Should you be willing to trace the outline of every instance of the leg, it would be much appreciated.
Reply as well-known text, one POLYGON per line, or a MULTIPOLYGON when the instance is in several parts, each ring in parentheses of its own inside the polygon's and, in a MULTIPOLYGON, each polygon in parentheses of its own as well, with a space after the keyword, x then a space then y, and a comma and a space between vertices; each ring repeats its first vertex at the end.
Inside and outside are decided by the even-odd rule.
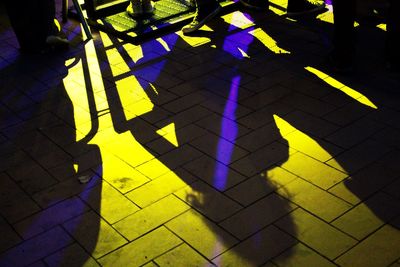
POLYGON ((308 14, 313 14, 321 12, 326 10, 325 7, 325 2, 321 0, 316 1, 302 0, 288 0, 287 5, 287 15, 290 16, 298 16, 308 14))
POLYGON ((197 0, 196 3, 196 14, 192 22, 188 25, 183 27, 182 30, 183 33, 186 34, 192 33, 200 28, 207 22, 217 15, 221 8, 220 4, 215 0, 197 0))

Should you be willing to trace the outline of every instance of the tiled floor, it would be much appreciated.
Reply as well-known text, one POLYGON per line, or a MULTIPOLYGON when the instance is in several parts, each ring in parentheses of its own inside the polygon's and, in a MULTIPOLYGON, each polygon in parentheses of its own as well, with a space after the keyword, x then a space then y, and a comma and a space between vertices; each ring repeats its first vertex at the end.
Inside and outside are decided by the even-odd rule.
POLYGON ((383 62, 384 30, 376 28, 359 28, 356 73, 350 76, 335 75, 322 62, 330 48, 332 14, 328 11, 316 20, 293 21, 285 18, 279 8, 270 14, 239 11, 217 18, 195 37, 183 37, 179 31, 139 45, 129 44, 102 33, 94 33, 95 40, 82 42, 80 26, 72 20, 62 26, 72 42, 70 51, 25 57, 19 55, 17 42, 2 11, 0 26, 0 230, 0 266, 270 266, 400 266, 400 77, 386 70, 383 62), (81 177, 91 178, 87 184, 78 182, 81 177))

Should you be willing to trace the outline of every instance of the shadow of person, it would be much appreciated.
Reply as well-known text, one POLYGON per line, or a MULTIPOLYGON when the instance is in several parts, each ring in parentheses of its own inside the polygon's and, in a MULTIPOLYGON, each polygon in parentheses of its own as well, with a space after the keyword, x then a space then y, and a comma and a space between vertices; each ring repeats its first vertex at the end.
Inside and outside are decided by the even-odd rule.
MULTIPOLYGON (((293 178, 291 174, 280 169, 269 173, 277 175, 273 179, 265 176, 269 167, 276 167, 288 158, 289 148, 273 121, 272 110, 264 115, 270 119, 267 133, 269 140, 260 147, 252 148, 239 146, 236 142, 239 138, 248 135, 251 130, 238 123, 238 119, 253 112, 252 107, 245 107, 240 102, 257 92, 242 88, 243 82, 256 78, 242 71, 256 63, 252 59, 253 54, 259 54, 261 46, 253 45, 253 38, 238 27, 224 23, 224 29, 213 33, 199 32, 196 37, 180 37, 174 34, 162 37, 163 42, 154 40, 140 46, 142 59, 134 61, 130 53, 121 46, 117 49, 131 71, 114 78, 116 87, 131 75, 138 79, 138 84, 124 87, 119 90, 107 90, 107 97, 114 127, 120 132, 128 132, 160 162, 179 177, 188 186, 170 191, 193 208, 180 217, 188 223, 183 224, 175 223, 181 219, 165 224, 174 232, 180 236, 212 263, 223 266, 233 265, 260 266, 285 251, 281 259, 288 258, 295 241, 290 235, 295 235, 296 229, 290 218, 290 213, 296 206, 276 193, 280 176, 289 179, 293 178), (121 93, 139 86, 146 93, 151 107, 144 112, 136 109, 137 114, 128 118, 127 112, 134 113, 133 107, 148 107, 139 101, 129 106, 124 106, 121 93), (285 233, 272 223, 283 217, 286 218, 286 229, 290 234, 285 233), (174 60, 178 58, 185 57, 184 65, 174 60), (197 37, 198 43, 189 45, 197 37), (218 76, 219 70, 223 75, 218 76)), ((153 180, 162 179, 151 175, 158 170, 148 171, 138 166, 141 171, 153 180)), ((108 77, 113 76, 113 66, 102 74, 108 77)), ((148 205, 158 200, 159 192, 153 192, 156 196, 148 205)), ((170 187, 173 182, 167 180, 165 187, 170 187)), ((150 199, 153 193, 150 189, 146 194, 150 199)), ((103 57, 105 52, 99 49, 99 57, 103 57)), ((129 193, 134 198, 135 190, 129 193)))
MULTIPOLYGON (((289 31, 284 35, 276 30, 281 28, 261 26, 264 30, 269 32, 275 40, 291 53, 287 60, 281 61, 286 69, 291 72, 293 77, 279 82, 282 86, 291 88, 290 92, 276 102, 293 109, 288 113, 276 113, 295 129, 312 138, 312 142, 303 135, 303 146, 299 140, 302 135, 294 133, 283 137, 289 141, 289 146, 304 154, 321 161, 325 164, 343 173, 329 183, 324 185, 329 179, 319 174, 315 180, 306 177, 307 172, 301 170, 303 164, 312 164, 312 160, 290 164, 291 158, 296 158, 298 154, 289 157, 287 163, 282 163, 282 167, 307 180, 346 202, 341 212, 324 219, 345 232, 356 240, 362 240, 382 226, 388 224, 398 229, 398 218, 400 212, 398 196, 391 187, 396 185, 398 178, 398 164, 395 163, 399 156, 397 149, 398 141, 393 136, 398 120, 398 103, 400 83, 397 75, 385 69, 384 56, 385 32, 377 27, 357 27, 358 38, 356 58, 357 70, 350 75, 342 75, 333 72, 329 65, 323 62, 330 49, 329 45, 323 46, 326 35, 325 28, 330 32, 330 24, 317 20, 313 27, 314 35, 308 30, 302 38, 308 41, 296 41, 296 35, 289 31), (375 221, 374 225, 364 226, 365 220, 375 221), (356 215, 361 210, 365 211, 364 216, 356 215), (316 147, 314 153, 310 147, 316 147), (319 156, 325 154, 325 159, 319 156)), ((284 21, 285 27, 298 29, 299 26, 289 21, 284 21)), ((323 173, 323 167, 314 166, 317 172, 323 173)), ((309 20, 300 27, 311 25, 309 20)))
POLYGON ((74 91, 83 86, 66 79, 70 68, 74 67, 79 58, 66 60, 68 51, 36 55, 19 55, 15 59, 9 60, 1 70, 1 85, 0 100, 2 104, 1 121, 1 132, 5 138, 1 148, 2 170, 1 203, 0 214, 13 227, 20 237, 14 242, 1 247, 0 266, 25 266, 42 259, 51 266, 83 266, 85 262, 94 261, 88 253, 95 249, 100 224, 100 220, 87 215, 90 208, 98 210, 100 206, 101 185, 100 180, 90 169, 95 164, 101 164, 100 154, 97 146, 87 144, 87 137, 77 141, 76 109, 71 100, 74 91), (82 232, 83 228, 88 234, 84 244, 87 252, 71 237, 82 232), (80 156, 85 152, 91 151, 90 161, 80 156), (86 177, 85 184, 80 184, 78 178, 86 177), (67 67, 66 61, 73 63, 67 67))

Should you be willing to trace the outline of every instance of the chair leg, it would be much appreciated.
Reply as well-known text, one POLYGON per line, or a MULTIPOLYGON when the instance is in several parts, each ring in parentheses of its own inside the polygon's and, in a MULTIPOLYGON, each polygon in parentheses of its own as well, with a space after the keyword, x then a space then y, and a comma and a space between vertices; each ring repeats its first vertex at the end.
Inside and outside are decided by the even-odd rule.
POLYGON ((73 3, 80 20, 84 29, 86 35, 88 39, 92 39, 92 35, 89 28, 87 21, 83 14, 81 7, 78 1, 79 0, 72 0, 73 3))
POLYGON ((62 20, 64 23, 67 22, 68 16, 68 0, 62 0, 62 20))

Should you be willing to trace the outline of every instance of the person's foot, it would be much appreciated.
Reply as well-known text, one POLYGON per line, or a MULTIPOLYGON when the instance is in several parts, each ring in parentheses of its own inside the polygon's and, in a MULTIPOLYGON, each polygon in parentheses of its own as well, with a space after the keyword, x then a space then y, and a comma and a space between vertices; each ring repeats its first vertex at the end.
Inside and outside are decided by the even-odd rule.
POLYGON ((130 17, 135 18, 139 17, 143 15, 143 10, 142 5, 140 1, 135 1, 135 3, 130 2, 126 10, 127 13, 130 17))
POLYGON ((240 0, 240 3, 246 7, 251 9, 260 10, 268 10, 269 8, 269 0, 240 0))
POLYGON ((67 38, 63 32, 61 31, 56 34, 52 34, 48 36, 47 37, 45 43, 47 44, 45 45, 49 47, 52 49, 57 49, 55 50, 62 49, 67 49, 69 46, 69 42, 67 38))
MULTIPOLYGON (((302 2, 298 2, 301 4, 297 4, 295 1, 296 4, 288 4, 287 11, 287 16, 299 16, 307 14, 317 13, 322 11, 326 9, 324 1, 314 0, 298 0, 302 2)), ((290 0, 289 3, 291 3, 290 0)))
POLYGON ((221 8, 222 7, 218 4, 214 5, 216 6, 210 7, 203 7, 199 8, 192 22, 189 24, 183 27, 182 30, 183 34, 189 34, 193 32, 198 30, 200 28, 207 22, 217 15, 221 8))

